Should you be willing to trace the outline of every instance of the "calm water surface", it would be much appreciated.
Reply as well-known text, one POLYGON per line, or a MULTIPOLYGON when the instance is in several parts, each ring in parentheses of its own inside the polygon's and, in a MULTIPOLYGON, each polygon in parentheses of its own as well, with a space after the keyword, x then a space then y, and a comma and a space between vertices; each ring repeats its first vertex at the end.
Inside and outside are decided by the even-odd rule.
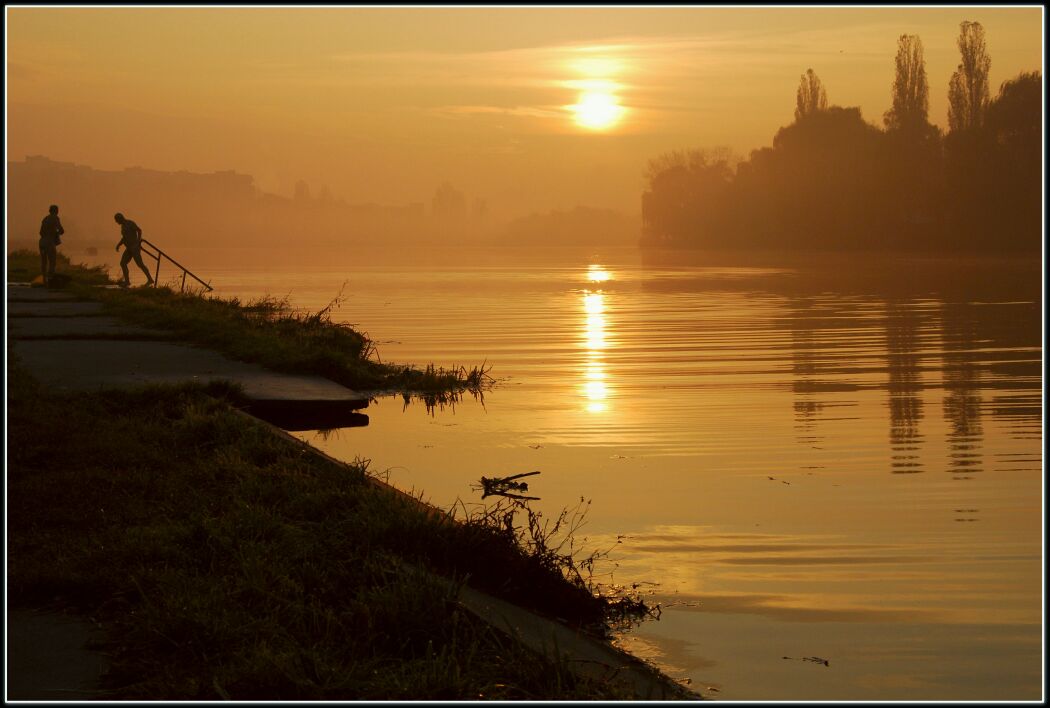
POLYGON ((854 259, 755 263, 691 254, 642 255, 636 251, 475 251, 410 260, 413 254, 302 255, 229 250, 174 254, 212 279, 221 295, 287 295, 295 306, 318 310, 345 288, 334 317, 369 333, 384 361, 467 367, 487 363, 500 384, 484 396, 435 411, 391 397, 372 402, 368 427, 298 435, 341 459, 366 458, 400 487, 417 490, 435 505, 479 504, 478 477, 542 470, 530 485, 547 516, 588 499, 584 549, 612 549, 605 569, 616 583, 647 582, 664 613, 621 637, 622 644, 709 697, 732 700, 1040 699, 1042 668, 1042 354, 1040 262, 854 259))

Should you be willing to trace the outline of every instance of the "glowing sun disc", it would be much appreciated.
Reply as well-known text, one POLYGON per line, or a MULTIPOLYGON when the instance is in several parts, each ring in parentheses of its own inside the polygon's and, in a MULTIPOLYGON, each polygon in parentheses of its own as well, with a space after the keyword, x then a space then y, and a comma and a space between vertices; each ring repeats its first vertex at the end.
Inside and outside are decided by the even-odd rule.
POLYGON ((616 123, 624 113, 624 109, 613 95, 609 93, 594 91, 588 91, 581 94, 577 104, 573 106, 576 122, 583 127, 597 130, 609 127, 616 123))

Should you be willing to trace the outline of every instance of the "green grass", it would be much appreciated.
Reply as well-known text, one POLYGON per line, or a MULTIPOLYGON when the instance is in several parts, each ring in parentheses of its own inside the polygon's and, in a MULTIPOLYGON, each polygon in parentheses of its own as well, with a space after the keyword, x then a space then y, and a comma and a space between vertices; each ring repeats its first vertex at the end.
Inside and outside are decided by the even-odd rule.
POLYGON ((536 656, 460 608, 447 584, 410 571, 412 567, 459 582, 469 576, 471 585, 601 632, 622 610, 615 601, 595 595, 582 571, 594 557, 575 565, 534 513, 521 525, 517 509, 505 507, 460 522, 443 513, 427 513, 417 502, 371 481, 366 463, 343 465, 304 453, 303 446, 234 411, 239 392, 228 386, 185 386, 64 395, 43 388, 11 359, 8 374, 8 589, 11 606, 52 606, 90 614, 106 626, 113 670, 104 679, 114 698, 135 699, 343 700, 348 699, 620 699, 629 697, 619 685, 578 679, 564 665, 536 656))
MULTIPOLYGON (((330 315, 340 302, 341 295, 315 314, 295 311, 287 300, 265 297, 247 302, 192 292, 182 293, 169 288, 100 289, 95 286, 109 281, 104 269, 71 264, 61 252, 56 271, 71 278, 64 289, 82 298, 101 301, 110 313, 139 325, 169 331, 185 341, 215 350, 240 361, 257 363, 280 372, 321 376, 361 392, 404 392, 422 398, 428 406, 454 403, 464 394, 479 396, 493 382, 485 366, 441 368, 431 365, 421 368, 379 362, 374 343, 347 324, 333 321, 330 315)), ((23 250, 8 254, 8 280, 28 280, 39 272, 39 253, 23 250)))
MULTIPOLYGON (((9 282, 30 282, 41 274, 41 264, 39 251, 20 249, 7 254, 7 278, 9 282)), ((90 267, 80 264, 74 265, 59 247, 56 259, 56 274, 69 276, 79 283, 85 285, 103 285, 110 282, 109 278, 104 267, 90 267)))

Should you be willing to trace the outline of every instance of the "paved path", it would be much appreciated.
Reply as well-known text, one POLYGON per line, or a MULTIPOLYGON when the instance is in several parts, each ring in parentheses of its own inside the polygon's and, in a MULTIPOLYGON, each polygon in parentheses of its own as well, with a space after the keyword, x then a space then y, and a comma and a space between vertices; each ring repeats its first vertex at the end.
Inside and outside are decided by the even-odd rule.
POLYGON ((249 401, 249 412, 291 430, 328 429, 366 425, 369 419, 358 411, 368 406, 368 397, 319 376, 281 374, 253 364, 233 360, 213 351, 175 342, 167 332, 129 325, 105 314, 100 303, 75 301, 65 292, 11 285, 7 289, 7 325, 12 354, 37 378, 60 390, 95 390, 113 387, 131 387, 157 383, 205 382, 224 379, 241 385, 249 401))
POLYGON ((463 585, 459 593, 459 602, 471 612, 494 627, 501 630, 539 654, 565 661, 573 672, 603 682, 612 682, 627 686, 638 700, 700 700, 699 696, 647 665, 643 661, 604 642, 575 631, 563 625, 530 612, 510 603, 463 585))
POLYGON ((16 339, 47 339, 84 337, 88 338, 141 339, 168 340, 173 338, 170 333, 126 324, 115 318, 101 315, 97 316, 72 315, 68 316, 54 316, 50 314, 38 316, 10 314, 8 321, 8 332, 10 337, 16 339))
POLYGON ((103 314, 103 307, 101 303, 93 302, 75 302, 60 298, 50 301, 35 300, 28 302, 12 299, 11 287, 8 291, 8 318, 29 317, 86 317, 103 314))
POLYGON ((64 615, 26 610, 9 610, 6 619, 6 700, 11 701, 75 701, 96 699, 104 695, 98 688, 98 682, 107 665, 104 655, 84 648, 97 634, 97 630, 87 622, 64 615))

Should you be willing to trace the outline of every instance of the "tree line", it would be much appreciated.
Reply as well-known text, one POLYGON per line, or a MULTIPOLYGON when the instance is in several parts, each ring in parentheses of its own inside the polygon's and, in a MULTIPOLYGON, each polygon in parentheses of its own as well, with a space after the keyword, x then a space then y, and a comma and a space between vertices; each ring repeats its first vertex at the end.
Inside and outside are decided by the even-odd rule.
POLYGON ((737 161, 725 148, 681 150, 664 154, 648 162, 642 199, 643 246, 704 248, 810 249, 815 250, 872 249, 999 251, 1039 250, 1041 243, 1042 77, 1038 71, 1022 73, 1002 84, 992 99, 987 79, 991 63, 980 22, 962 22, 957 40, 961 60, 948 85, 948 132, 928 122, 929 88, 921 38, 905 34, 898 39, 891 107, 884 115, 882 128, 864 121, 859 108, 829 105, 825 87, 812 68, 802 75, 796 96, 795 122, 778 130, 771 146, 753 150, 747 160, 737 161))

